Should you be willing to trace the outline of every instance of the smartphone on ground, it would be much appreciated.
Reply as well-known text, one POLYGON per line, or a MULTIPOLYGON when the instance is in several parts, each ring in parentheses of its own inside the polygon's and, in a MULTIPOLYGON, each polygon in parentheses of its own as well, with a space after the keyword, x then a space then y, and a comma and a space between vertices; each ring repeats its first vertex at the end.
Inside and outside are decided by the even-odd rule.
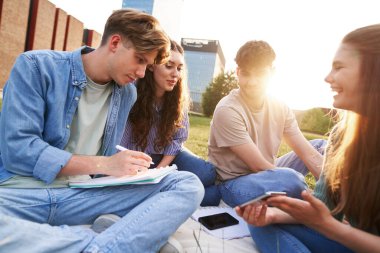
POLYGON ((205 216, 199 217, 198 220, 200 223, 208 229, 211 230, 217 229, 234 225, 238 224, 239 222, 238 220, 228 213, 224 212, 225 213, 221 213, 205 216))

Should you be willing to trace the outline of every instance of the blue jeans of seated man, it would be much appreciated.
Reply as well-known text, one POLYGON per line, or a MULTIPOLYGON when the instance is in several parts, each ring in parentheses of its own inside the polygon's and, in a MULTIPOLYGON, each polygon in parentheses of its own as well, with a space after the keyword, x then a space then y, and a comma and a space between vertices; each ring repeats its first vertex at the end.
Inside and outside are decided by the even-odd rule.
MULTIPOLYGON (((307 174, 308 170, 304 163, 298 157, 293 151, 279 158, 276 162, 276 164, 279 168, 264 171, 243 176, 226 181, 218 185, 223 201, 233 207, 252 199, 268 191, 286 191, 288 196, 293 197, 300 198, 300 193, 307 188, 303 175, 307 174), (286 168, 280 168, 282 167, 288 167, 286 168)), ((315 149, 322 153, 324 152, 324 148, 326 144, 326 140, 312 140, 310 142, 315 149)))
POLYGON ((52 226, 48 224, 41 224, 5 215, 0 215, 0 246, 1 252, 18 252, 39 253, 43 252, 48 253, 52 252, 57 253, 78 253, 83 251, 97 235, 97 234, 88 228, 80 227, 70 227, 65 225, 59 226, 52 226))
MULTIPOLYGON (((196 176, 187 172, 175 172, 168 175, 158 184, 136 185, 131 185, 86 189, 57 188, 45 189, 32 189, 0 188, 0 216, 6 215, 39 223, 46 223, 58 227, 42 226, 38 227, 41 235, 47 236, 36 241, 34 236, 25 236, 36 229, 36 223, 24 225, 22 231, 16 224, 13 229, 11 240, 22 238, 24 245, 34 245, 38 252, 55 252, 57 251, 43 250, 51 246, 50 241, 55 243, 57 248, 69 248, 73 250, 67 252, 110 252, 114 253, 123 252, 157 252, 168 239, 177 229, 198 207, 204 195, 202 184, 196 176), (69 228, 59 225, 70 225, 91 224, 99 216, 106 213, 113 213, 123 218, 100 234, 95 234, 88 229, 78 228, 69 228), (52 239, 48 235, 52 231, 63 238, 52 239), (76 237, 84 241, 75 241, 76 237)), ((21 242, 13 243, 0 237, 0 243, 7 243, 0 248, 6 252, 22 252, 26 250, 30 252, 29 247, 20 249, 21 242)))
MULTIPOLYGON (((197 156, 189 150, 185 148, 183 148, 180 153, 178 153, 172 163, 177 165, 179 171, 188 171, 194 173, 201 181, 205 189, 205 195, 201 203, 201 206, 217 206, 221 200, 221 196, 217 186, 215 185, 216 175, 216 170, 215 166, 211 163, 197 156)), ((152 155, 153 163, 158 164, 161 160, 163 155, 152 155)))
POLYGON ((279 224, 277 225, 271 225, 263 227, 256 227, 249 225, 249 229, 252 237, 255 241, 256 245, 261 253, 270 253, 275 252, 286 253, 290 252, 295 253, 318 253, 323 252, 346 253, 354 252, 335 241, 329 239, 314 230, 303 225, 291 225, 279 224))

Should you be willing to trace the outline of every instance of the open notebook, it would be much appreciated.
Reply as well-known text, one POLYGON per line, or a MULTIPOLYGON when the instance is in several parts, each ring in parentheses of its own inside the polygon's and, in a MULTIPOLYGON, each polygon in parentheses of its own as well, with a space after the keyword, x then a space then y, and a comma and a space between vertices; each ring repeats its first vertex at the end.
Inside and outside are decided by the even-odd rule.
POLYGON ((174 163, 173 165, 157 169, 157 168, 147 170, 146 172, 135 174, 137 175, 129 175, 121 177, 107 176, 98 178, 94 178, 81 181, 69 181, 69 187, 74 188, 89 188, 111 186, 115 186, 129 184, 154 184, 159 182, 168 174, 172 172, 178 168, 174 163))

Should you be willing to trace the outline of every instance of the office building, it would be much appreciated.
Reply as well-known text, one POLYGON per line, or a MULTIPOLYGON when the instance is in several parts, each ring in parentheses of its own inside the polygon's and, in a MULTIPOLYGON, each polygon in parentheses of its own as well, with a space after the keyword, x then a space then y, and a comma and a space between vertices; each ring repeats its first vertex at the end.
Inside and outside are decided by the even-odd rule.
POLYGON ((152 15, 158 19, 165 30, 171 38, 179 42, 180 40, 185 52, 185 59, 188 71, 188 76, 190 93, 193 104, 193 110, 201 112, 201 102, 202 94, 208 85, 219 73, 224 72, 225 64, 225 59, 220 44, 218 40, 213 40, 181 38, 180 30, 181 18, 181 14, 184 0, 123 0, 122 5, 123 8, 132 8, 141 10, 152 15))
POLYGON ((202 94, 211 81, 225 69, 225 60, 219 41, 217 40, 194 39, 188 38, 182 38, 181 44, 185 51, 185 60, 188 71, 188 81, 191 97, 193 104, 193 110, 196 111, 201 112, 201 106, 202 94))
POLYGON ((140 10, 150 14, 157 18, 168 35, 173 39, 179 42, 181 37, 180 34, 180 30, 183 2, 185 0, 123 0, 122 4, 122 8, 131 8, 140 10))

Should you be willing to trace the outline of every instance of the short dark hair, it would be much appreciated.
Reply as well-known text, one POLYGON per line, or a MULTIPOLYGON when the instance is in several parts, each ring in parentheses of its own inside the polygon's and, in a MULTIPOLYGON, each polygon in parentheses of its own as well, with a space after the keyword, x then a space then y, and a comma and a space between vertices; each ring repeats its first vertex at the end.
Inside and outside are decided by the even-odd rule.
POLYGON ((268 43, 264 41, 253 40, 245 43, 238 51, 235 58, 235 62, 237 63, 238 67, 242 69, 242 70, 246 70, 262 68, 269 66, 271 66, 276 56, 275 52, 272 48, 268 43))

